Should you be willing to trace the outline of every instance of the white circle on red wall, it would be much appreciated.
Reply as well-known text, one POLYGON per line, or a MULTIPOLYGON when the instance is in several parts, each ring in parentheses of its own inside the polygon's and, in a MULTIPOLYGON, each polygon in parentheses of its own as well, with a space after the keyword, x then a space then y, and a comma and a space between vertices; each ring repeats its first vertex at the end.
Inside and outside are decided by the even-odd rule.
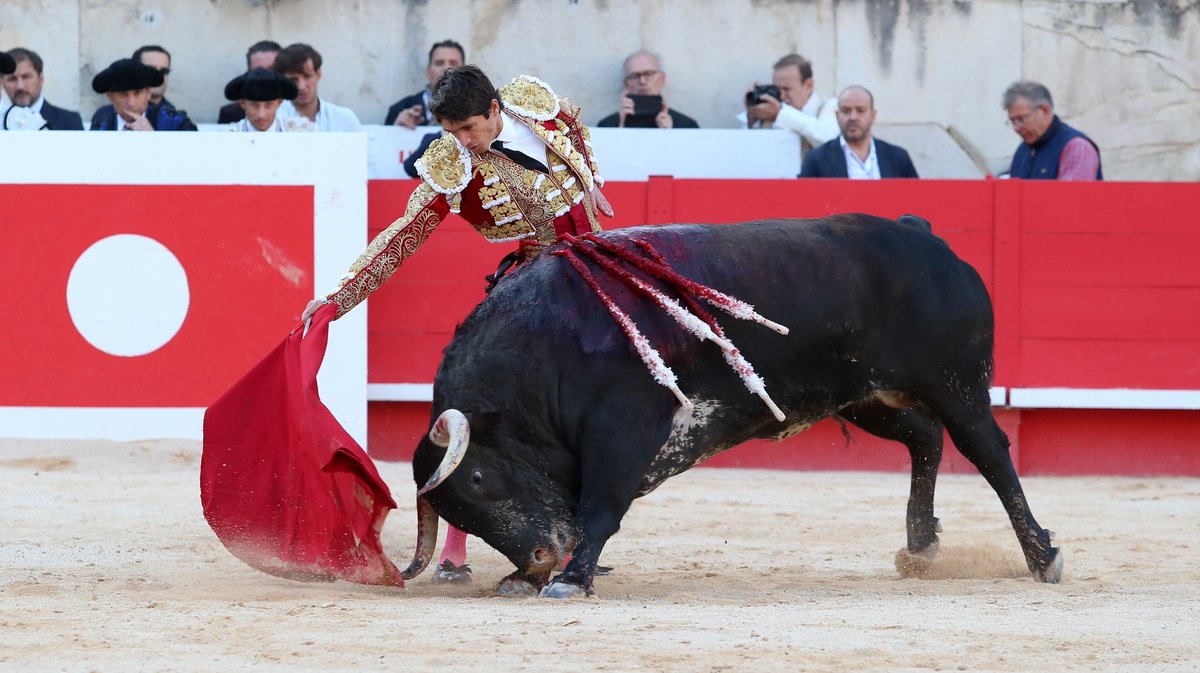
POLYGON ((67 288, 67 305, 73 324, 83 338, 99 350, 113 355, 131 357, 148 354, 168 343, 178 332, 187 314, 190 296, 186 272, 173 253, 158 241, 141 235, 123 234, 101 239, 89 247, 76 261, 70 273, 67 288))

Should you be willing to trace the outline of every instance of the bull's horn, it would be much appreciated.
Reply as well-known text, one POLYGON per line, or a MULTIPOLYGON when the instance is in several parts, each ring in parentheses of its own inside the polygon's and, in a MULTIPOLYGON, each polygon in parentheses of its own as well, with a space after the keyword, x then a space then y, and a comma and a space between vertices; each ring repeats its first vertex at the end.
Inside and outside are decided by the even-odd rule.
POLYGON ((419 575, 428 566, 436 547, 439 524, 439 517, 432 507, 424 497, 417 497, 417 514, 418 518, 417 535, 417 544, 413 559, 408 568, 401 572, 402 579, 410 580, 419 575))
POLYGON ((416 492, 420 496, 441 484, 461 462, 469 443, 469 424, 467 418, 456 409, 447 409, 439 417, 430 431, 429 438, 435 444, 446 449, 443 460, 424 485, 416 492))

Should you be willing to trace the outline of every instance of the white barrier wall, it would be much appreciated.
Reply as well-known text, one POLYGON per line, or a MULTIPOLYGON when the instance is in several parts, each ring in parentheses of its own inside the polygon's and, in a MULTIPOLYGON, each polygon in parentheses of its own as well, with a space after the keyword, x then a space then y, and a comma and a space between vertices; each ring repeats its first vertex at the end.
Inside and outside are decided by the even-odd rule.
MULTIPOLYGON (((366 135, 124 134, 0 133, 0 245, 5 251, 0 273, 7 309, 0 336, 0 436, 55 438, 200 438, 203 409, 289 333, 307 300, 328 290, 366 245, 366 135)), ((319 383, 327 406, 359 442, 366 446, 366 306, 335 322, 319 383)))
MULTIPOLYGON (((601 173, 607 180, 641 181, 652 175, 669 175, 679 178, 794 178, 799 173, 800 161, 799 137, 794 133, 780 130, 750 131, 739 129, 679 129, 675 130, 592 128, 591 132, 601 173)), ((367 126, 369 174, 374 179, 409 178, 402 163, 427 133, 439 131, 439 127, 420 127, 416 130, 399 127, 367 126)))

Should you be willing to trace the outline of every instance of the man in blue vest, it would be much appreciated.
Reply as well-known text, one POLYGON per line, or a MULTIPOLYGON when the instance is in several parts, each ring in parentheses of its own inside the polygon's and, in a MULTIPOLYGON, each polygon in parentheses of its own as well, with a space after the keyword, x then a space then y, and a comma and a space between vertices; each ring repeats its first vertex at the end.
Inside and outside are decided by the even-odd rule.
POLYGON ((1030 81, 1019 81, 1009 86, 1003 97, 1003 106, 1007 113, 1009 124, 1024 141, 1013 156, 1010 172, 1011 178, 1081 181, 1103 180, 1098 146, 1086 135, 1061 121, 1054 111, 1051 95, 1046 86, 1030 81))

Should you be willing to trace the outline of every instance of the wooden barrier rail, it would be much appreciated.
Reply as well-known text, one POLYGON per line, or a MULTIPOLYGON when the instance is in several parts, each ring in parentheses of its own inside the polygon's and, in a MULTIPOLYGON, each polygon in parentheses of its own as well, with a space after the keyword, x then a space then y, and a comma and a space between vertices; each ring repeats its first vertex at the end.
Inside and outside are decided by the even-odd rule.
MULTIPOLYGON (((1006 403, 998 412, 1025 472, 1200 474, 1200 450, 1190 440, 1200 429, 1200 270, 1200 217, 1190 206, 1200 201, 1200 185, 1179 183, 1068 183, 1017 181, 681 180, 654 176, 645 182, 611 183, 604 189, 618 215, 606 228, 675 222, 721 223, 778 217, 814 217, 840 212, 863 212, 889 217, 910 213, 925 217, 956 252, 978 270, 993 298, 996 317, 996 385, 1006 403)), ((509 248, 490 245, 458 218, 451 218, 371 301, 369 323, 370 439, 373 452, 386 457, 406 457, 427 425, 429 384, 454 327, 483 296, 483 277, 509 248)), ((899 469, 908 463, 903 448, 856 433, 852 447, 844 449, 840 429, 820 426, 784 443, 752 443, 716 458, 712 464, 839 469, 899 469)), ((369 182, 369 229, 372 236, 401 214, 415 180, 369 182)), ((963 458, 947 451, 950 469, 964 468, 963 458)))

